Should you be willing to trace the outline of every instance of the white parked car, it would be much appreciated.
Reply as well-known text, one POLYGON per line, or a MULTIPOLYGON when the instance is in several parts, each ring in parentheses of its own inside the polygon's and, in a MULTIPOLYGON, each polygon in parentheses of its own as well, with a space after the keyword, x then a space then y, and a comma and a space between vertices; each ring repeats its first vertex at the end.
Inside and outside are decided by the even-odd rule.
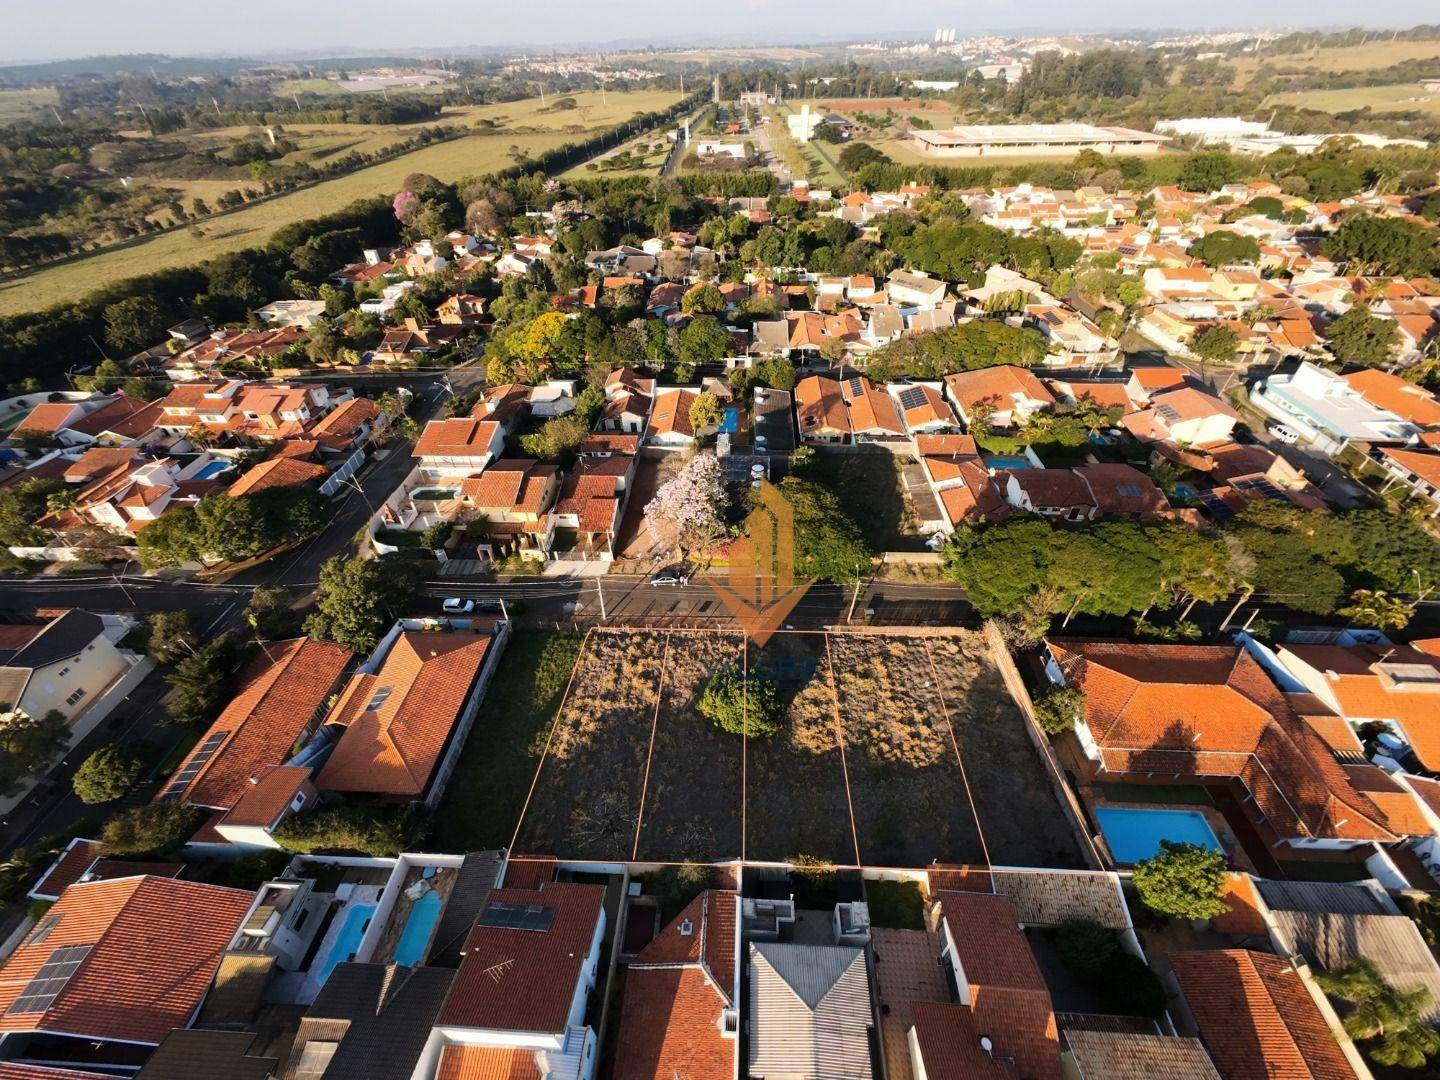
POLYGON ((1287 445, 1298 443, 1300 439, 1299 433, 1286 425, 1275 423, 1267 424, 1267 431, 1276 439, 1287 445))
POLYGON ((473 599, 453 598, 446 598, 442 604, 442 610, 449 614, 468 614, 474 611, 476 603, 473 599))

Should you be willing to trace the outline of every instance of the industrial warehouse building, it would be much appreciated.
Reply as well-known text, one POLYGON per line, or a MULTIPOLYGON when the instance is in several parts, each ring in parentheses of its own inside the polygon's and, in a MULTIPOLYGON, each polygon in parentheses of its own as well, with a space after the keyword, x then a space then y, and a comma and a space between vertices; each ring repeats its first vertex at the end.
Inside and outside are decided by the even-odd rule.
POLYGON ((1053 124, 982 125, 959 126, 946 130, 914 130, 910 133, 915 151, 927 156, 941 158, 961 158, 1028 155, 1072 155, 1083 150, 1093 150, 1104 155, 1160 153, 1166 136, 1126 128, 1075 123, 1053 124))

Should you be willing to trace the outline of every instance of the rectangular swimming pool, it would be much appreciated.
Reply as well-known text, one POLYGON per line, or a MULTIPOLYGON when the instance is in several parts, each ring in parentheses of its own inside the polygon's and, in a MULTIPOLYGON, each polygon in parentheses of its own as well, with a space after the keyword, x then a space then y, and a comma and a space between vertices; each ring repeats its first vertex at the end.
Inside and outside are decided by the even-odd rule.
POLYGON ((434 928, 443 908, 443 902, 438 893, 432 889, 413 904, 395 949, 393 958, 395 963, 407 966, 416 966, 424 960, 434 928))
POLYGON ((329 951, 323 964, 316 977, 319 985, 323 986, 336 966, 340 963, 353 960, 376 909, 376 904, 354 903, 347 906, 345 913, 345 920, 329 951))
POLYGON ((1194 844, 1219 852, 1224 850, 1203 814, 1197 811, 1115 807, 1099 807, 1094 810, 1095 818, 1115 860, 1122 864, 1133 864, 1159 854, 1161 840, 1194 844))

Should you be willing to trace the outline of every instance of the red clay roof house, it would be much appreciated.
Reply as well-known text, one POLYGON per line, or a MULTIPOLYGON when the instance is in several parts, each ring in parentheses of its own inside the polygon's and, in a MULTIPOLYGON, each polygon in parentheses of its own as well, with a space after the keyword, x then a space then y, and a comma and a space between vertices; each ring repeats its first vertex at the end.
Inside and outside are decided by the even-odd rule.
POLYGON ((31 899, 56 901, 68 887, 76 883, 148 874, 163 877, 179 877, 186 864, 131 861, 112 858, 106 855, 108 849, 102 842, 76 837, 68 844, 26 895, 31 899))
POLYGON ((552 463, 543 463, 530 459, 502 459, 491 464, 480 476, 468 477, 461 481, 460 490, 461 499, 467 506, 481 513, 512 518, 536 519, 544 511, 553 497, 557 482, 558 466, 552 463))
POLYGON ((488 632, 438 631, 409 631, 400 633, 374 674, 354 674, 325 721, 340 724, 346 728, 315 782, 320 790, 374 794, 420 800, 429 797, 441 760, 476 703, 471 700, 493 642, 488 632))
POLYGON ((174 1028, 187 1026, 207 992, 221 956, 248 911, 254 894, 248 891, 158 877, 132 877, 70 886, 0 969, 0 1032, 38 1031, 95 1039, 157 1044, 174 1028))
POLYGON ((493 421, 459 417, 428 422, 414 448, 413 455, 422 458, 442 458, 487 459, 497 453, 502 442, 501 426, 493 421))
POLYGON ((1403 419, 1422 427, 1440 426, 1440 402, 1433 393, 1398 376, 1376 369, 1364 369, 1341 378, 1373 405, 1391 412, 1403 419))
POLYGON ((794 397, 801 438, 810 441, 825 441, 842 442, 847 440, 851 432, 851 420, 837 381, 820 376, 809 376, 798 381, 794 388, 794 397))
POLYGON ((1121 517, 1137 520, 1157 518, 1170 509, 1168 501, 1163 493, 1146 474, 1131 466, 1121 463, 1097 463, 1076 468, 1074 472, 1085 482, 1101 515, 1121 517))
POLYGON ((1085 693, 1085 722, 1099 762, 1105 771, 1212 777, 1230 776, 1242 782, 1279 839, 1394 840, 1381 809, 1354 787, 1321 737, 1296 715, 1290 702, 1246 650, 1230 646, 1140 645, 1120 642, 1050 639, 1049 649, 1067 683, 1079 686, 1085 693))
POLYGON ((708 890, 695 899, 631 961, 627 968, 613 1080, 669 1080, 680 1075, 688 1080, 728 1080, 735 1075, 737 1048, 736 1031, 726 1031, 725 1014, 734 1006, 737 895, 732 891, 708 890))
POLYGON ((1036 1080, 1058 1080, 1060 1073, 1058 1027, 1047 986, 1019 924, 1014 905, 1002 895, 942 890, 937 894, 943 926, 943 957, 956 971, 961 1005, 967 1006, 975 1032, 987 1035, 993 1041, 995 1057, 1013 1060, 1020 1075, 1036 1080))
POLYGON ((659 442, 673 444, 690 442, 695 434, 689 418, 689 410, 699 395, 691 391, 677 388, 663 391, 656 395, 645 436, 646 442, 659 442))
POLYGON ((368 398, 356 397, 342 404, 327 414, 311 427, 308 434, 325 446, 342 449, 350 447, 367 435, 379 417, 379 409, 376 402, 368 398))
POLYGON ((946 435, 916 435, 915 442, 920 461, 932 489, 940 501, 946 518, 952 527, 964 522, 983 520, 998 521, 1009 515, 1011 511, 985 465, 980 459, 974 438, 968 435, 950 434, 946 435))
POLYGON ((1173 972, 1211 1058, 1225 1080, 1353 1080, 1357 1076, 1300 976, 1284 958, 1245 950, 1187 951, 1171 957, 1173 972))
POLYGON ((226 492, 231 498, 271 490, 280 490, 319 485, 330 475, 330 471, 322 465, 284 454, 280 454, 257 464, 239 476, 226 492))
POLYGON ((462 962, 449 995, 436 1020, 439 1027, 563 1035, 582 1011, 604 927, 604 888, 596 885, 548 882, 535 889, 492 889, 466 941, 462 962), (533 921, 516 918, 533 914, 533 921))
POLYGON ((853 434, 883 437, 890 436, 904 437, 907 433, 895 401, 882 390, 876 388, 868 378, 858 375, 846 379, 840 383, 841 395, 849 409, 851 430, 853 434))
POLYGON ((320 712, 352 656, 343 646, 306 637, 267 645, 243 674, 239 690, 160 793, 157 800, 176 799, 192 806, 230 809, 247 790, 251 778, 290 759, 296 744, 316 727, 320 712))
POLYGON ((970 423, 977 409, 983 407, 990 410, 991 426, 1007 426, 1055 403, 1055 397, 1039 378, 1029 369, 1012 365, 1001 365, 988 368, 951 374, 945 377, 947 392, 966 422, 970 423))

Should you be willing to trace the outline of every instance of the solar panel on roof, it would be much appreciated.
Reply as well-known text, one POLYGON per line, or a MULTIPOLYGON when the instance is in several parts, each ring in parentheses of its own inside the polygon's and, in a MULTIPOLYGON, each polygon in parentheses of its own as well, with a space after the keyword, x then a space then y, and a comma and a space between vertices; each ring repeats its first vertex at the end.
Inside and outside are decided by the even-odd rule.
POLYGON ((365 709, 366 712, 374 711, 384 704, 390 695, 393 688, 387 685, 377 688, 365 709))
POLYGON ((861 378, 855 377, 848 380, 849 391, 852 397, 862 396, 863 392, 861 378))
POLYGON ((1162 404, 1157 407, 1157 412, 1168 421, 1174 422, 1180 419, 1180 415, 1174 407, 1168 404, 1162 404))
POLYGON ((5 1014, 42 1013, 49 1009, 74 973, 91 950, 92 945, 76 945, 57 948, 7 1010, 5 1014))
POLYGON ((223 729, 209 735, 170 782, 162 793, 161 797, 162 801, 178 798, 185 790, 228 737, 231 732, 223 729))
POLYGON ((1196 497, 1215 521, 1225 521, 1235 516, 1235 511, 1225 502, 1212 492, 1206 491, 1199 493, 1196 497))
POLYGON ((899 401, 903 409, 907 411, 925 406, 927 402, 927 397, 923 388, 915 385, 902 390, 899 396, 899 401))
POLYGON ((1117 490, 1120 495, 1132 498, 1138 498, 1141 494, 1141 489, 1138 485, 1125 483, 1117 485, 1117 490))
POLYGON ((1057 326, 1061 325, 1063 320, 1054 312, 1046 312, 1041 316, 1043 321, 1052 326, 1057 326))
POLYGON ((496 928, 514 929, 546 933, 554 922, 555 909, 538 905, 524 905, 493 901, 487 904, 479 919, 479 924, 496 928))
POLYGON ((60 915, 46 915, 38 921, 30 937, 24 944, 33 945, 43 942, 60 920, 60 915))

